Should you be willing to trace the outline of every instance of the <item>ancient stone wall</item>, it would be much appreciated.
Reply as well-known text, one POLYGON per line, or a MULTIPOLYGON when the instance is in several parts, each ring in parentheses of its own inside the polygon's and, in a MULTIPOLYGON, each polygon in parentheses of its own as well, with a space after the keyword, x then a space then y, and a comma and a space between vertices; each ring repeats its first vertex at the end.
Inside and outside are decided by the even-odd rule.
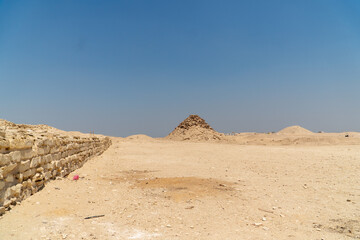
POLYGON ((66 132, 44 125, 18 125, 4 120, 0 120, 0 215, 12 206, 43 188, 46 182, 57 177, 63 177, 81 166, 92 156, 102 154, 111 144, 111 140, 107 137, 96 135, 66 132))

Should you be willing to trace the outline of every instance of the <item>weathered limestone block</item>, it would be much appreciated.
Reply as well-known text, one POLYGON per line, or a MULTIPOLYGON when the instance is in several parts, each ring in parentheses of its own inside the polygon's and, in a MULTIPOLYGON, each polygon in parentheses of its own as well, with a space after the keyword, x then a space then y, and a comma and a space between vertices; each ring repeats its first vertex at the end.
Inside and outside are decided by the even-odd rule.
POLYGON ((37 149, 37 154, 40 155, 45 155, 49 153, 50 153, 50 147, 48 146, 42 146, 37 149))
POLYGON ((21 183, 22 181, 23 183, 24 175, 21 173, 20 173, 16 175, 16 178, 17 182, 21 183))
POLYGON ((11 160, 11 162, 17 163, 21 161, 21 152, 19 151, 14 151, 10 153, 9 152, 9 156, 11 160))
POLYGON ((45 148, 39 147, 37 148, 36 149, 36 155, 41 156, 45 154, 45 148))
POLYGON ((3 205, 3 207, 7 208, 11 205, 12 201, 10 200, 6 200, 3 205))
POLYGON ((2 190, 5 186, 6 185, 5 182, 6 181, 0 180, 0 190, 2 190))
POLYGON ((10 174, 5 178, 5 182, 11 183, 15 181, 14 175, 10 174))
POLYGON ((2 151, 8 151, 10 148, 10 144, 9 140, 5 139, 4 137, 0 137, 0 153, 2 149, 2 151))
POLYGON ((49 170, 50 170, 54 169, 55 165, 55 164, 51 162, 52 163, 48 163, 46 166, 46 169, 49 170))
POLYGON ((35 152, 31 149, 26 149, 28 150, 22 150, 21 153, 21 160, 24 160, 33 158, 35 156, 35 152))
POLYGON ((59 152, 59 148, 56 146, 52 147, 50 150, 50 154, 53 154, 59 152))
POLYGON ((11 189, 9 188, 7 188, 4 195, 4 199, 6 199, 10 198, 11 194, 11 189))
POLYGON ((30 169, 23 173, 23 179, 27 179, 35 175, 36 171, 35 167, 34 169, 33 167, 32 169, 30 169))
POLYGON ((52 161, 52 156, 53 155, 49 154, 43 157, 44 161, 44 163, 48 163, 52 161))
POLYGON ((26 180, 28 181, 23 181, 22 183, 23 189, 25 189, 31 187, 32 183, 30 179, 26 180))
POLYGON ((32 148, 33 144, 33 140, 28 139, 16 138, 14 139, 9 139, 10 145, 10 150, 14 150, 27 149, 32 148))
POLYGON ((53 161, 52 163, 54 164, 55 168, 60 168, 61 166, 61 162, 59 161, 53 161))
POLYGON ((54 140, 50 138, 44 140, 44 145, 51 147, 53 147, 55 144, 54 140))
POLYGON ((22 184, 18 184, 16 185, 11 187, 10 190, 10 197, 19 197, 21 193, 22 188, 22 184))
POLYGON ((49 171, 45 173, 45 179, 46 181, 50 179, 52 176, 51 172, 49 171))
POLYGON ((61 158, 66 158, 68 155, 66 151, 65 151, 61 153, 61 158))
POLYGON ((31 161, 29 160, 25 160, 27 161, 21 161, 21 164, 20 162, 18 170, 21 174, 22 173, 30 169, 30 165, 31 161))
POLYGON ((0 175, 1 173, 4 177, 9 173, 14 170, 17 166, 17 164, 15 163, 11 164, 10 164, 1 168, 0 169, 0 175))
POLYGON ((30 168, 34 168, 38 167, 41 163, 41 157, 36 157, 32 158, 30 165, 30 168))
POLYGON ((1 154, 0 152, 0 167, 7 165, 11 162, 11 159, 9 155, 7 154, 1 154))

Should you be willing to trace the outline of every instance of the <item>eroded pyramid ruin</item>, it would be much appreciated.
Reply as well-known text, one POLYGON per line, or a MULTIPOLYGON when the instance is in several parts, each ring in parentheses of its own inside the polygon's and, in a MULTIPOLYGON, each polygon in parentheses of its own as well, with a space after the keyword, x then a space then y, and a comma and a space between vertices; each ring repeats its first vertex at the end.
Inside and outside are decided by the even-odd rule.
POLYGON ((187 118, 176 127, 166 138, 173 140, 182 140, 199 141, 203 141, 220 140, 223 136, 223 134, 217 132, 203 119, 197 115, 191 115, 187 118))

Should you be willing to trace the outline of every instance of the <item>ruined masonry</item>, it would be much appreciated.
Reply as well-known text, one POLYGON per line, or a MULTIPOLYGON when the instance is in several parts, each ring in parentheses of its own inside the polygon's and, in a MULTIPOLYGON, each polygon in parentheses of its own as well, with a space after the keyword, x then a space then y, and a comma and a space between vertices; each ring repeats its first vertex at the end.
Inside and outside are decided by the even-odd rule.
POLYGON ((17 203, 43 188, 46 182, 57 177, 63 177, 81 166, 90 158, 95 155, 99 155, 105 151, 111 144, 111 140, 106 136, 75 133, 62 131, 45 125, 33 125, 15 124, 5 120, 0 119, 0 215, 17 203))

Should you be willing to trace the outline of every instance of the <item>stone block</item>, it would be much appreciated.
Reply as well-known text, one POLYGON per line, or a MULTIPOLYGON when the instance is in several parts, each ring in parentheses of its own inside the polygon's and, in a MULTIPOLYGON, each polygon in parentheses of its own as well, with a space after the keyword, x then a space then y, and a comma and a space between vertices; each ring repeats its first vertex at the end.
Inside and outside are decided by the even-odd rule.
POLYGON ((47 169, 50 170, 54 169, 55 164, 53 163, 48 163, 46 166, 47 169))
POLYGON ((10 147, 10 142, 6 139, 3 137, 1 137, 0 140, 0 150, 4 149, 5 150, 9 149, 10 147))
POLYGON ((22 188, 22 184, 17 184, 16 186, 12 186, 10 189, 10 196, 13 197, 19 197, 21 193, 22 188))
POLYGON ((21 153, 21 160, 31 159, 34 155, 34 151, 32 149, 28 149, 26 150, 22 150, 21 153))
POLYGON ((4 204, 3 205, 4 208, 7 208, 11 205, 12 201, 10 200, 5 200, 4 204))
POLYGON ((14 175, 10 174, 5 178, 5 182, 11 183, 15 181, 14 175))
POLYGON ((49 154, 43 157, 44 159, 44 163, 48 163, 52 161, 52 156, 53 155, 49 154))
POLYGON ((21 173, 17 174, 16 177, 17 181, 21 183, 22 182, 23 182, 24 175, 21 173))
POLYGON ((23 173, 23 178, 26 179, 27 179, 33 176, 34 174, 35 176, 36 170, 37 169, 32 168, 34 169, 30 169, 23 173))
POLYGON ((9 154, 9 155, 11 162, 17 163, 21 161, 21 152, 19 151, 14 151, 10 153, 9 154))
POLYGON ((30 168, 34 168, 38 167, 41 163, 41 157, 36 157, 32 158, 30 165, 30 168))
POLYGON ((23 183, 22 181, 22 185, 23 189, 25 189, 30 186, 31 186, 31 184, 29 185, 28 181, 24 181, 23 183))
POLYGON ((1 168, 0 169, 0 175, 1 173, 4 177, 16 168, 18 164, 14 163, 12 164, 10 164, 1 168))
POLYGON ((9 155, 7 154, 1 154, 0 152, 0 167, 7 165, 11 162, 11 159, 9 155))
POLYGON ((5 186, 6 185, 5 181, 1 180, 0 183, 0 190, 2 190, 5 186))
POLYGON ((50 179, 52 177, 51 172, 46 172, 45 175, 45 179, 46 181, 50 179))
POLYGON ((31 161, 29 160, 25 160, 27 161, 21 161, 20 165, 19 163, 19 167, 18 169, 20 173, 27 171, 29 168, 30 170, 30 165, 31 161))
POLYGON ((5 190, 4 199, 6 199, 10 198, 11 194, 11 192, 10 188, 8 188, 5 190))
POLYGON ((9 140, 10 144, 10 149, 27 149, 32 148, 33 144, 33 140, 29 139, 14 138, 16 139, 11 139, 9 140))
POLYGON ((53 161, 54 164, 56 168, 60 168, 61 166, 61 162, 59 161, 53 161))
POLYGON ((36 155, 44 155, 45 153, 45 149, 40 147, 39 146, 36 150, 36 155))

